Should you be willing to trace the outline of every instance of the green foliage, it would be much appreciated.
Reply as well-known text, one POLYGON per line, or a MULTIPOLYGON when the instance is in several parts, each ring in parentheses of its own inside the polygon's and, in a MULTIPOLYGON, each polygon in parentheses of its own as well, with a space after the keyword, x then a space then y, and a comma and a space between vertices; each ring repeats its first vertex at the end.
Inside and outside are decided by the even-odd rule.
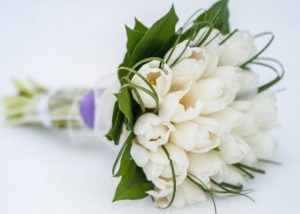
POLYGON ((117 98, 117 102, 119 106, 119 109, 125 117, 125 124, 126 124, 128 129, 131 130, 132 130, 133 126, 133 107, 131 95, 128 88, 122 88, 119 92, 119 93, 115 95, 117 98))
POLYGON ((153 185, 152 182, 148 181, 144 173, 141 168, 137 166, 132 158, 131 159, 130 151, 134 135, 131 133, 125 142, 123 151, 120 157, 120 166, 118 171, 116 175, 117 177, 121 177, 121 179, 116 190, 115 195, 113 201, 124 200, 129 199, 133 200, 134 199, 139 199, 143 198, 147 196, 146 192, 153 189, 153 185))
MULTIPOLYGON (((156 92, 151 85, 149 86, 151 90, 144 88, 131 82, 131 76, 138 75, 137 69, 151 59, 160 59, 163 65, 163 59, 169 49, 173 48, 183 38, 191 39, 191 32, 200 29, 200 26, 205 27, 205 24, 209 22, 211 27, 217 28, 223 33, 229 33, 229 27, 228 20, 229 14, 227 4, 228 0, 221 0, 215 4, 209 9, 195 19, 193 26, 182 35, 182 28, 176 32, 176 26, 178 19, 173 5, 168 13, 148 28, 135 18, 135 25, 132 29, 126 26, 127 43, 126 47, 127 51, 118 71, 118 76, 122 87, 119 93, 116 94, 117 100, 114 109, 112 121, 112 127, 106 136, 109 140, 113 140, 118 145, 121 133, 124 123, 131 132, 133 127, 136 118, 146 110, 142 103, 137 103, 133 100, 132 93, 137 93, 137 90, 141 90, 154 98, 157 102, 157 109, 159 104, 156 92)), ((146 192, 154 188, 152 182, 148 181, 142 169, 136 165, 131 156, 130 151, 135 134, 131 133, 122 147, 113 167, 113 175, 121 178, 120 182, 117 188, 113 201, 129 199, 139 199, 147 196, 146 192), (118 163, 119 167, 117 174, 115 173, 118 163)), ((174 191, 171 202, 168 206, 170 206, 175 196, 176 186, 175 171, 171 160, 169 159, 173 175, 174 191)), ((169 158, 167 151, 165 150, 166 154, 169 158)))
MULTIPOLYGON (((178 21, 178 18, 173 6, 172 6, 168 13, 156 22, 149 28, 142 24, 139 20, 135 19, 135 25, 133 29, 126 26, 127 42, 127 51, 123 61, 118 72, 119 79, 122 85, 125 85, 124 77, 129 78, 131 72, 127 69, 121 69, 125 67, 130 68, 144 59, 151 57, 156 57, 163 58, 168 50, 172 48, 177 41, 179 35, 176 31, 176 25, 178 21)), ((113 140, 117 145, 119 140, 121 129, 124 122, 130 130, 134 122, 133 119, 132 112, 138 112, 132 108, 134 102, 129 89, 121 89, 123 90, 121 94, 117 94, 117 99, 118 105, 115 105, 112 121, 112 127, 106 136, 108 140, 113 140)), ((228 20, 229 14, 227 6, 228 0, 220 0, 209 9, 200 15, 194 20, 194 25, 181 37, 184 38, 191 35, 190 32, 194 32, 195 30, 199 30, 199 23, 203 23, 210 22, 212 26, 219 29, 223 33, 229 33, 229 27, 228 20)), ((206 25, 200 25, 203 27, 206 25)))
MULTIPOLYGON (((186 30, 184 34, 182 35, 181 40, 184 40, 189 38, 193 36, 193 34, 198 32, 201 28, 208 27, 211 29, 214 28, 218 29, 222 34, 226 34, 230 32, 229 18, 228 1, 229 0, 221 0, 212 5, 210 9, 206 10, 197 17, 194 19, 193 23, 190 28, 186 30)), ((209 31, 208 34, 206 35, 209 35, 209 31)))
MULTIPOLYGON (((127 52, 125 56, 124 60, 121 66, 132 67, 136 63, 141 60, 145 58, 152 57, 162 57, 171 47, 173 42, 176 37, 176 33, 175 28, 178 21, 178 18, 173 7, 172 7, 168 13, 156 22, 148 29, 136 19, 136 21, 134 29, 126 28, 127 35, 128 39, 127 44, 127 52)), ((120 79, 128 74, 128 72, 120 69, 119 74, 120 79)))
POLYGON ((211 27, 218 29, 222 34, 226 34, 230 32, 229 18, 228 1, 229 0, 221 0, 216 3, 208 10, 204 13, 199 16, 195 21, 196 22, 208 21, 212 23, 213 26, 211 27))
POLYGON ((111 141, 114 141, 115 145, 118 145, 119 143, 120 136, 122 132, 122 128, 124 119, 124 116, 120 110, 120 109, 117 101, 114 106, 114 108, 112 118, 112 126, 108 133, 106 134, 106 138, 111 141))

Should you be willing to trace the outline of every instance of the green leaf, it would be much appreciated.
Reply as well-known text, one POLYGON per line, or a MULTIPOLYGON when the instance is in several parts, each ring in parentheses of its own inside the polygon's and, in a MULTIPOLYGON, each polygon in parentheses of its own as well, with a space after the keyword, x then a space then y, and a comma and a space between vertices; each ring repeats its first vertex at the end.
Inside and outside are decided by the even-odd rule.
POLYGON ((116 190, 115 195, 113 201, 126 200, 128 199, 133 200, 140 199, 148 196, 146 192, 153 189, 154 187, 152 182, 148 181, 142 169, 137 166, 131 156, 130 151, 134 136, 131 132, 125 143, 126 144, 121 157, 120 166, 117 176, 121 176, 121 179, 116 190))
POLYGON ((119 108, 118 102, 116 102, 114 106, 113 114, 112 119, 112 126, 108 133, 106 134, 106 138, 111 141, 113 140, 115 144, 116 145, 120 144, 119 143, 120 136, 122 132, 122 128, 124 119, 124 115, 122 113, 119 108))
POLYGON ((128 88, 123 88, 119 91, 120 92, 114 95, 118 98, 117 99, 119 108, 125 117, 126 124, 129 129, 131 130, 133 127, 133 118, 134 120, 133 111, 133 104, 130 92, 129 92, 128 88))
POLYGON ((118 155, 113 168, 113 174, 115 177, 119 177, 125 174, 126 174, 127 169, 131 166, 129 165, 132 164, 129 160, 131 160, 130 153, 130 151, 133 138, 134 140, 134 135, 132 132, 127 138, 123 146, 120 151, 119 155, 118 155), (118 172, 115 175, 115 170, 117 165, 120 160, 120 164, 118 172))
POLYGON ((132 29, 126 26, 127 44, 127 52, 130 56, 131 55, 134 49, 138 43, 143 37, 148 30, 148 28, 137 19, 135 17, 135 24, 134 29, 132 29))
POLYGON ((126 200, 135 200, 144 198, 148 196, 146 192, 153 189, 154 188, 153 183, 147 180, 145 175, 141 168, 137 167, 135 164, 131 164, 131 168, 130 166, 124 176, 123 175, 120 182, 117 187, 113 201, 126 200))
POLYGON ((221 0, 210 7, 212 8, 209 9, 204 13, 199 16, 196 20, 197 22, 205 20, 211 21, 215 20, 213 26, 213 27, 219 29, 222 34, 226 34, 230 32, 229 19, 228 0, 221 0))
MULTIPOLYGON (((128 52, 125 55, 122 63, 119 67, 125 66, 131 64, 132 61, 132 57, 130 56, 128 52)), ((120 81, 121 85, 122 84, 122 80, 121 82, 122 77, 126 76, 128 73, 128 71, 121 69, 119 69, 118 72, 118 77, 120 81)))
MULTIPOLYGON (((132 60, 133 62, 131 55, 136 46, 139 42, 144 36, 148 30, 148 28, 144 25, 137 19, 135 17, 135 24, 134 29, 130 29, 130 28, 126 26, 127 42, 127 52, 124 57, 123 62, 120 66, 123 66, 132 64, 132 60)), ((120 79, 127 74, 127 72, 122 70, 118 71, 119 79, 120 79)))
MULTIPOLYGON (((127 30, 128 41, 127 45, 128 51, 125 56, 124 60, 120 67, 122 66, 131 67, 136 63, 141 60, 145 58, 152 57, 163 57, 170 48, 176 36, 175 28, 178 21, 178 19, 173 6, 168 13, 163 17, 156 22, 146 31, 146 27, 136 20, 136 22, 134 30, 127 30), (140 39, 142 33, 145 33, 143 37, 140 39)), ((123 70, 119 70, 118 74, 120 79, 129 73, 123 70)))
POLYGON ((220 152, 220 148, 218 147, 217 147, 212 150, 219 152, 220 152))
POLYGON ((180 41, 190 38, 196 30, 196 32, 205 27, 209 25, 204 22, 208 22, 212 24, 212 27, 218 29, 222 34, 226 34, 230 32, 229 18, 228 1, 229 0, 220 0, 213 5, 207 10, 199 15, 194 21, 194 23, 183 35, 180 41))
POLYGON ((126 32, 128 40, 127 41, 127 51, 129 55, 132 54, 132 53, 134 49, 138 43, 143 37, 145 34, 146 33, 141 31, 135 30, 133 30, 126 26, 126 32))
POLYGON ((136 18, 135 19, 135 23, 134 30, 142 32, 146 33, 145 32, 149 29, 147 27, 136 18))
MULTIPOLYGON (((175 29, 176 25, 178 21, 178 18, 175 11, 173 5, 172 7, 168 13, 163 17, 155 23, 152 26, 147 32, 140 42, 137 45, 132 55, 134 62, 137 62, 142 59, 153 56, 162 56, 157 53, 159 49, 160 50, 169 43, 176 36, 175 29)), ((167 51, 170 48, 168 47, 167 51)))

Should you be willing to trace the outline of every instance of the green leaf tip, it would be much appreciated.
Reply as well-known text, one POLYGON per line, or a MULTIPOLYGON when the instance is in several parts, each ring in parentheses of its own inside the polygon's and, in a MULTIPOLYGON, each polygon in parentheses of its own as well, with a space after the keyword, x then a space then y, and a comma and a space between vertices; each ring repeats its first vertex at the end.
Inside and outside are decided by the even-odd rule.
POLYGON ((135 21, 134 30, 142 32, 146 32, 148 29, 146 26, 135 17, 134 19, 135 21))

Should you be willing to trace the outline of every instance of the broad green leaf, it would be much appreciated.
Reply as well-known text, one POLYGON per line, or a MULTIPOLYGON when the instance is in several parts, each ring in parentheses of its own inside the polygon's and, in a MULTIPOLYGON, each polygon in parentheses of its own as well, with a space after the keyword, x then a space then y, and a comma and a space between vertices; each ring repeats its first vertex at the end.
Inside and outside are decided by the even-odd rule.
MULTIPOLYGON (((141 60, 145 58, 152 57, 162 57, 170 48, 176 36, 175 29, 178 18, 173 7, 172 7, 168 13, 163 17, 155 23, 146 31, 146 27, 136 20, 135 28, 127 32, 128 40, 127 47, 129 51, 126 54, 123 62, 120 66, 132 67, 136 63, 141 60), (144 32, 145 34, 138 42, 138 40, 142 34, 140 32, 144 32)), ((123 70, 119 70, 118 75, 120 79, 129 73, 123 70)))
POLYGON ((220 0, 213 5, 207 10, 196 18, 194 22, 194 25, 189 28, 191 29, 186 30, 181 39, 182 40, 184 40, 192 36, 193 33, 195 29, 199 30, 205 26, 208 26, 206 25, 201 25, 201 23, 209 22, 214 25, 211 27, 218 29, 222 34, 226 34, 230 32, 229 19, 228 0, 220 0))
POLYGON ((136 18, 135 19, 135 23, 134 30, 142 32, 146 33, 145 32, 149 29, 147 27, 136 18))
POLYGON ((132 133, 127 139, 125 143, 126 148, 123 152, 120 163, 120 167, 117 176, 121 176, 121 179, 116 190, 115 195, 113 201, 124 200, 128 199, 132 200, 139 199, 143 198, 147 196, 146 192, 153 189, 153 185, 152 182, 148 181, 142 169, 137 166, 131 156, 130 151, 132 143, 134 136, 132 133))
POLYGON ((135 25, 133 29, 130 28, 126 26, 127 42, 127 52, 130 56, 131 55, 134 49, 138 43, 143 37, 146 33, 148 29, 148 28, 137 19, 135 17, 135 25))
MULTIPOLYGON (((145 35, 142 39, 137 45, 132 55, 134 62, 136 62, 140 60, 148 57, 157 56, 158 53, 159 55, 158 50, 162 50, 166 45, 167 43, 168 45, 172 39, 173 41, 175 34, 176 36, 175 29, 176 25, 178 21, 178 18, 175 11, 173 5, 172 7, 168 13, 149 28, 145 35)), ((167 51, 168 50, 166 50, 163 54, 167 51)))
POLYGON ((216 3, 209 9, 204 13, 197 18, 196 21, 200 21, 207 20, 211 21, 215 20, 213 26, 215 28, 219 29, 222 34, 226 34, 230 32, 229 19, 228 0, 221 0, 216 3))
MULTIPOLYGON (((132 58, 129 54, 128 52, 127 52, 124 57, 123 62, 120 66, 120 67, 131 64, 132 60, 132 58)), ((122 77, 126 76, 128 73, 128 71, 120 69, 118 71, 118 77, 122 85, 122 80, 121 82, 122 77)))
POLYGON ((128 88, 123 88, 119 91, 120 92, 114 95, 117 97, 118 104, 120 111, 124 114, 126 122, 127 127, 131 130, 133 127, 133 118, 134 120, 133 111, 133 104, 130 92, 128 88))
POLYGON ((106 138, 111 141, 113 140, 116 145, 120 144, 119 143, 120 136, 122 132, 122 128, 124 119, 124 115, 122 113, 119 108, 118 102, 116 102, 114 106, 113 114, 112 119, 112 127, 106 135, 106 138))
MULTIPOLYGON (((120 161, 120 164, 119 169, 116 175, 114 176, 119 177, 125 174, 128 168, 131 163, 129 160, 131 160, 130 152, 132 141, 134 137, 134 135, 132 132, 127 138, 125 142, 124 143, 124 148, 122 152, 122 154, 120 154, 116 161, 119 161, 120 161)), ((115 167, 118 163, 116 162, 115 165, 115 167)))
MULTIPOLYGON (((144 173, 141 168, 140 168, 134 164, 131 164, 131 165, 124 176, 122 176, 121 180, 117 187, 113 201, 126 200, 135 200, 144 198, 148 196, 146 192, 153 189, 154 187, 152 182, 148 181, 144 173)), ((134 161, 129 161, 132 162, 134 161)))
POLYGON ((126 29, 127 39, 128 37, 127 42, 127 52, 129 55, 132 54, 132 53, 134 49, 138 43, 143 37, 145 34, 146 33, 137 30, 133 30, 126 26, 126 29))
MULTIPOLYGON (((126 26, 127 42, 127 53, 126 53, 122 63, 121 66, 125 65, 129 65, 133 61, 131 55, 136 46, 139 42, 144 36, 148 29, 145 25, 142 24, 139 20, 135 18, 135 24, 134 29, 130 29, 130 28, 126 26)), ((122 76, 126 75, 127 72, 126 71, 124 75, 123 72, 125 71, 119 71, 119 78, 121 79, 122 76)))

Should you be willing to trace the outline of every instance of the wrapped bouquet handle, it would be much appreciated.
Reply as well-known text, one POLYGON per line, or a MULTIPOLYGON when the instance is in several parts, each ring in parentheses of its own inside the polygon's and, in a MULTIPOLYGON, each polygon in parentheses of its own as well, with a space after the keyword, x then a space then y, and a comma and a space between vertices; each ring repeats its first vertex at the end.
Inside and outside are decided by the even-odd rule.
POLYGON ((274 34, 267 32, 254 36, 247 30, 230 29, 229 21, 228 0, 220 0, 207 10, 198 10, 182 27, 177 28, 178 17, 173 6, 169 12, 149 28, 136 19, 133 28, 126 27, 127 39, 127 52, 116 74, 108 75, 117 79, 97 82, 96 86, 88 89, 74 88, 58 90, 52 93, 38 83, 31 81, 27 85, 15 80, 18 91, 17 96, 5 97, 6 120, 11 124, 37 125, 52 128, 90 129, 105 136, 113 144, 121 146, 113 167, 113 176, 120 177, 120 182, 116 190, 113 201, 141 199, 151 195, 155 204, 160 208, 179 207, 212 199, 216 211, 214 197, 237 195, 248 197, 251 190, 244 187, 248 178, 253 179, 256 173, 264 174, 265 170, 261 168, 261 162, 276 163, 271 160, 276 147, 274 141, 267 132, 277 125, 276 94, 269 90, 283 78, 284 70, 280 62, 274 59, 261 56, 274 40, 274 34), (265 83, 261 83, 260 78, 263 71, 273 71, 276 77, 265 83), (255 40, 263 36, 269 39, 262 48, 257 47, 255 40))

